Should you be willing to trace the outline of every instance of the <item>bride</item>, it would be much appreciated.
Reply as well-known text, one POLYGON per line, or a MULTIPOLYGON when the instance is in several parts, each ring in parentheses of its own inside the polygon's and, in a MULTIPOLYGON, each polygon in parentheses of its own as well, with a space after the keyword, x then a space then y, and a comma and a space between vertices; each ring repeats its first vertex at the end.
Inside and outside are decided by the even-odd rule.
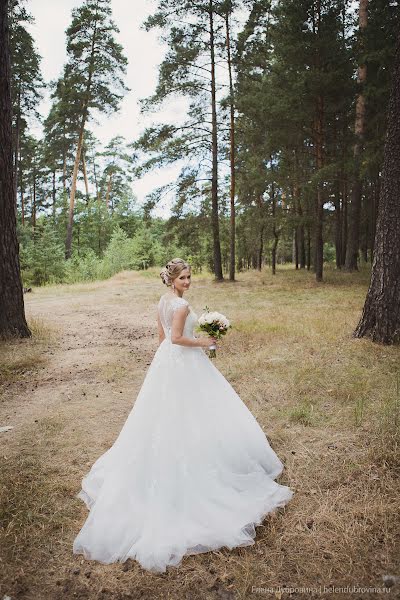
POLYGON ((178 565, 184 556, 211 551, 225 546, 229 549, 254 544, 255 530, 267 514, 286 504, 294 494, 291 489, 274 481, 283 469, 283 464, 272 449, 259 424, 238 395, 203 350, 217 341, 213 338, 195 337, 193 332, 198 318, 183 297, 191 282, 191 267, 181 259, 175 257, 159 275, 170 289, 160 299, 158 306, 158 324, 160 343, 135 402, 113 446, 97 459, 82 482, 82 488, 77 497, 84 501, 90 512, 73 545, 73 552, 103 563, 124 562, 129 558, 136 559, 144 569, 155 572, 165 572, 168 565, 178 565))

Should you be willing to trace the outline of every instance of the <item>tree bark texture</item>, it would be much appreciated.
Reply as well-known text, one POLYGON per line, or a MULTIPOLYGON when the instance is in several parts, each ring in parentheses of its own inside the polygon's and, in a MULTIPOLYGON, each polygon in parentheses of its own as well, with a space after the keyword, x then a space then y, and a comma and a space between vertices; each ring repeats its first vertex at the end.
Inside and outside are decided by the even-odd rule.
POLYGON ((388 128, 385 143, 383 168, 374 249, 374 257, 370 284, 360 321, 354 333, 354 337, 370 337, 373 341, 385 344, 391 344, 400 343, 400 34, 397 41, 395 64, 392 87, 388 111, 388 128))
POLYGON ((30 337, 31 333, 25 320, 23 294, 19 258, 19 246, 16 231, 16 202, 14 180, 11 87, 8 12, 8 0, 0 0, 0 338, 5 339, 13 337, 30 337))

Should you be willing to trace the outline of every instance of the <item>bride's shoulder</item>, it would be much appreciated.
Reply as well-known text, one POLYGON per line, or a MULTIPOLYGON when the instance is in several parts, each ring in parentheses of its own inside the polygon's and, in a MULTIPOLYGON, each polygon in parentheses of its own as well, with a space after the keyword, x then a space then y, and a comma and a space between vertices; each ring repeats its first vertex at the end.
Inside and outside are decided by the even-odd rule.
POLYGON ((175 294, 171 294, 171 292, 166 292, 160 297, 160 302, 162 301, 161 300, 165 300, 174 304, 178 306, 188 306, 189 302, 183 298, 178 297, 180 296, 175 296, 175 294))
POLYGON ((183 298, 177 297, 172 299, 172 304, 174 307, 178 307, 189 306, 189 304, 187 300, 183 298))
POLYGON ((161 296, 160 301, 160 302, 164 301, 166 302, 174 309, 182 307, 186 307, 190 305, 189 304, 187 300, 183 298, 176 296, 175 295, 168 292, 167 292, 161 296))

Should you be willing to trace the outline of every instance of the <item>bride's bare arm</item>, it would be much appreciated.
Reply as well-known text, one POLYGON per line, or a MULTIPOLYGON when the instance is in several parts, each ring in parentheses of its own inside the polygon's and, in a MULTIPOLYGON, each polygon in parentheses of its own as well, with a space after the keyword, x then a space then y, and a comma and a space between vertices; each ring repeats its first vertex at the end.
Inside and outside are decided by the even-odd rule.
POLYGON ((164 330, 161 323, 160 316, 158 313, 158 325, 159 341, 159 345, 165 339, 165 335, 164 330))
POLYGON ((196 338, 190 338, 182 335, 187 315, 188 315, 188 308, 185 306, 179 308, 174 312, 171 329, 171 343, 179 345, 193 347, 207 347, 216 342, 213 338, 208 337, 196 338))

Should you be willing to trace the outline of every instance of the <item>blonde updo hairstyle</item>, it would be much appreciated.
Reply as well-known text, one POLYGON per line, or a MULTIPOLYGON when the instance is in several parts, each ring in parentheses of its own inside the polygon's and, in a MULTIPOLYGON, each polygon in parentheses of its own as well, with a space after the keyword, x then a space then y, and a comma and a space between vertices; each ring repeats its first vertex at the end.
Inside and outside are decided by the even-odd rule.
POLYGON ((170 261, 165 266, 160 273, 160 276, 164 284, 168 286, 171 286, 174 279, 179 276, 179 275, 185 268, 191 270, 190 265, 181 258, 175 258, 170 261))

